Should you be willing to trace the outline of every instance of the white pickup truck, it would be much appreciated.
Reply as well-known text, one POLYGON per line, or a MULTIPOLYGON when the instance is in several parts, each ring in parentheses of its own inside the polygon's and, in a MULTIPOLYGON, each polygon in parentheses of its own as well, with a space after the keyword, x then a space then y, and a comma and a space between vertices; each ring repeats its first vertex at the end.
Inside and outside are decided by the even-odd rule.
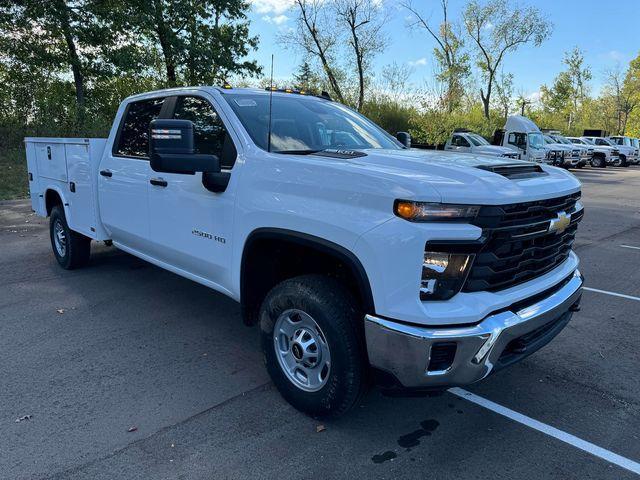
POLYGON ((495 145, 491 145, 485 138, 478 134, 467 130, 459 130, 453 132, 450 138, 445 142, 444 150, 460 153, 471 153, 475 154, 510 158, 515 159, 519 159, 519 154, 511 149, 506 147, 495 145))
POLYGON ((341 104, 307 94, 229 88, 201 87, 157 91, 127 98, 120 106, 108 139, 26 138, 32 207, 37 214, 49 217, 53 254, 62 268, 73 269, 89 262, 91 241, 101 241, 209 287, 240 302, 245 323, 260 325, 266 368, 283 396, 299 410, 318 416, 337 416, 352 408, 372 378, 385 389, 425 391, 472 383, 537 351, 563 329, 579 306, 583 281, 572 246, 583 211, 578 180, 566 171, 546 165, 464 154, 453 162, 451 153, 408 149, 373 123, 341 104))
POLYGON ((634 165, 640 163, 640 150, 636 147, 632 138, 627 136, 611 136, 607 139, 619 148, 621 156, 627 165, 634 165))

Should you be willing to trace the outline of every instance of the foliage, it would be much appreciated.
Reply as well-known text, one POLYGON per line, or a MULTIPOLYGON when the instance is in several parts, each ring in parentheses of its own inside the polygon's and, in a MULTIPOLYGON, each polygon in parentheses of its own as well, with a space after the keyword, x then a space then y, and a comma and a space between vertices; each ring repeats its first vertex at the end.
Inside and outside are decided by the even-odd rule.
POLYGON ((0 170, 2 173, 0 176, 0 200, 20 198, 26 198, 28 195, 28 182, 24 148, 14 148, 3 153, 0 157, 0 170))
POLYGON ((492 90, 498 69, 501 65, 505 55, 514 51, 521 45, 529 43, 539 45, 550 36, 552 29, 552 23, 542 15, 536 7, 519 8, 508 0, 490 0, 485 4, 481 4, 476 0, 471 0, 467 5, 463 14, 463 19, 466 30, 475 45, 477 53, 477 64, 481 71, 487 86, 479 91, 483 103, 485 117, 489 119, 492 90))
POLYGON ((357 110, 362 110, 368 88, 371 82, 371 68, 374 57, 383 50, 386 44, 386 38, 382 31, 386 19, 385 6, 378 0, 294 0, 293 10, 296 16, 295 27, 280 35, 279 40, 281 44, 303 53, 307 62, 313 62, 323 80, 325 88, 338 101, 354 106, 357 110))
POLYGON ((448 0, 440 0, 443 20, 438 29, 434 29, 424 15, 409 1, 401 4, 403 8, 409 11, 411 20, 410 27, 423 28, 436 43, 433 53, 438 65, 438 70, 435 78, 444 85, 444 90, 439 101, 449 113, 459 107, 464 93, 464 83, 470 74, 469 55, 464 50, 464 41, 457 25, 451 22, 448 16, 448 0))

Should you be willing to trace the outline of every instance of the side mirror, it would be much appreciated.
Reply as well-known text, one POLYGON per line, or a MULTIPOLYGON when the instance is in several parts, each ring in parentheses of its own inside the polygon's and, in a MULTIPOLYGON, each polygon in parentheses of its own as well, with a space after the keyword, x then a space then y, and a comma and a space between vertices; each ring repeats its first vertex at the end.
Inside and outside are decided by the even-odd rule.
POLYGON ((150 123, 149 141, 150 155, 150 167, 157 172, 184 174, 193 174, 197 172, 210 173, 217 173, 221 172, 219 159, 214 155, 195 154, 193 124, 190 120, 156 119, 150 123))
POLYGON ((396 137, 397 140, 407 148, 411 148, 411 137, 409 133, 407 132, 397 132, 396 137))

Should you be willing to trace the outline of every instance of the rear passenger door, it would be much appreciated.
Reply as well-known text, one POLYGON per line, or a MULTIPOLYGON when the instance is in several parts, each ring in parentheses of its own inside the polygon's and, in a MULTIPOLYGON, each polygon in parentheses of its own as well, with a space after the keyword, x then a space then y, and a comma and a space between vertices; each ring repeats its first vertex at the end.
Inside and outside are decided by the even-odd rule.
POLYGON ((198 95, 187 95, 169 98, 171 118, 193 121, 195 153, 216 155, 220 160, 222 171, 231 171, 231 179, 225 191, 218 193, 211 192, 203 186, 201 173, 192 175, 163 173, 155 173, 153 177, 161 183, 149 186, 150 237, 154 250, 154 256, 181 270, 220 287, 228 288, 230 283, 231 237, 237 174, 234 170, 237 154, 235 145, 211 98, 198 95))
POLYGON ((122 117, 111 150, 105 152, 99 168, 99 206, 101 219, 114 241, 122 246, 145 253, 149 236, 149 225, 148 194, 149 180, 152 173, 149 162, 149 123, 156 118, 161 118, 167 107, 164 97, 157 97, 128 103, 122 117))

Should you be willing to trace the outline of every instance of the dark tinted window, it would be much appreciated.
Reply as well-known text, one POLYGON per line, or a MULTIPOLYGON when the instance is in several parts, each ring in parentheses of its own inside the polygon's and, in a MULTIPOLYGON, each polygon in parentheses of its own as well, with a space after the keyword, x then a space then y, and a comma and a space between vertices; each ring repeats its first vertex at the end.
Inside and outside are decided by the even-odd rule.
POLYGON ((508 139, 508 143, 511 144, 520 148, 524 148, 526 144, 526 135, 522 133, 510 133, 508 139))
POLYGON ((163 97, 136 102, 129 104, 125 118, 121 129, 117 148, 115 154, 125 156, 147 158, 149 146, 149 126, 150 122, 159 116, 164 101, 163 97))
POLYGON ((233 160, 222 154, 226 142, 231 142, 230 136, 228 137, 226 128, 212 105, 206 100, 200 97, 179 97, 177 101, 174 117, 175 119, 190 120, 194 126, 194 140, 196 153, 216 155, 221 159, 222 166, 226 168, 233 166, 233 160))

